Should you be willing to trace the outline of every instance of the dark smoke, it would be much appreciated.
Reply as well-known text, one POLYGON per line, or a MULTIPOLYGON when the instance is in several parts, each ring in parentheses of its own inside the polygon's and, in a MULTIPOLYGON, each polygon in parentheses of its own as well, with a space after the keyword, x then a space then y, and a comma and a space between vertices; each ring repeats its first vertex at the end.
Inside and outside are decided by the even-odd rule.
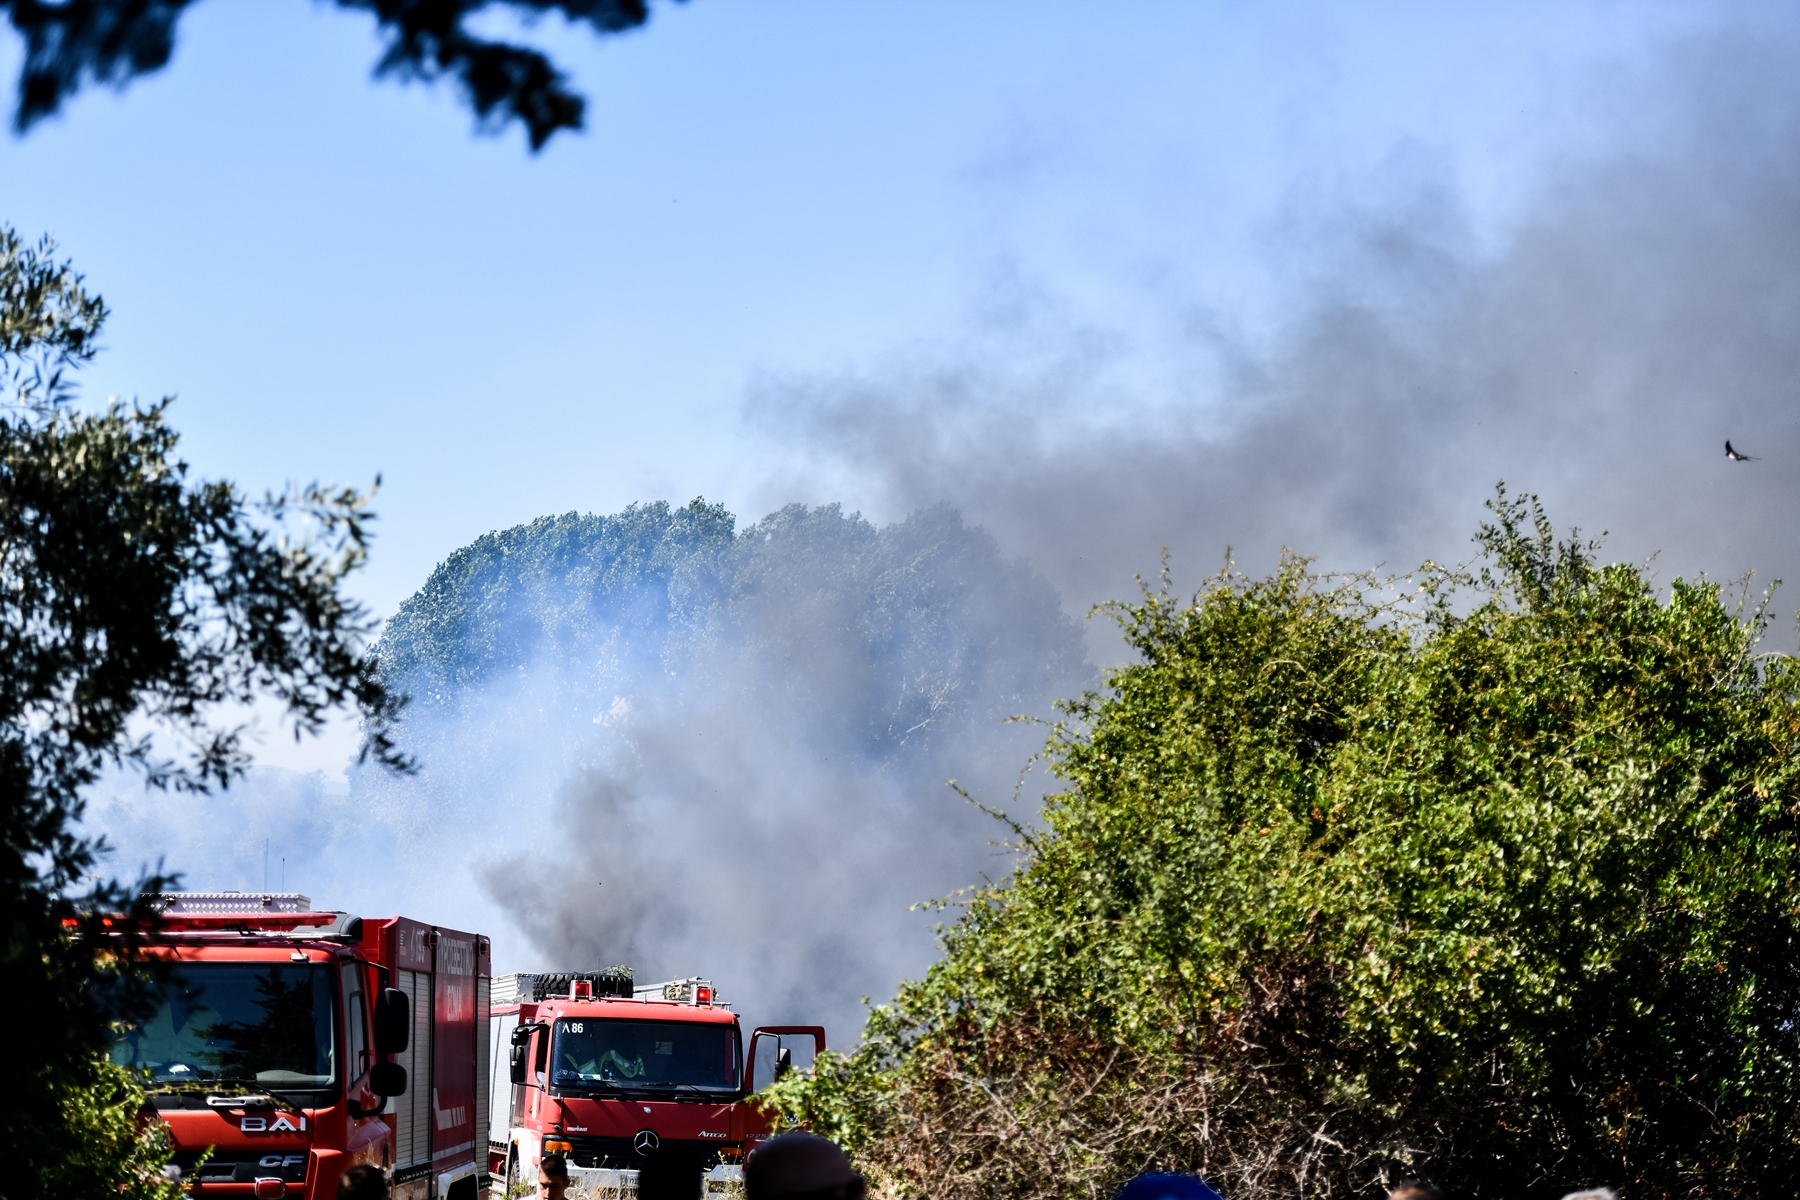
POLYGON ((1264 570, 1284 546, 1348 569, 1461 560, 1495 482, 1542 494, 1557 522, 1610 533, 1608 553, 1635 560, 1659 552, 1661 573, 1730 578, 1755 567, 1761 581, 1800 570, 1800 177, 1800 49, 1791 30, 1762 28, 1713 33, 1675 48, 1641 75, 1614 74, 1598 92, 1610 149, 1587 164, 1556 164, 1552 180, 1510 228, 1482 237, 1443 173, 1417 169, 1418 155, 1398 154, 1401 200, 1292 217, 1277 236, 1311 267, 1276 334, 1252 337, 1203 303, 1167 311, 1174 348, 1135 329, 1082 320, 1023 287, 997 298, 975 332, 937 350, 847 375, 767 379, 752 393, 749 415, 778 442, 802 441, 810 455, 780 489, 806 479, 845 480, 838 493, 878 513, 947 500, 1041 570, 1077 605, 1130 593, 1133 572, 1152 572, 1166 543, 1183 583, 1214 569, 1229 544, 1248 570, 1264 570), (1731 465, 1722 452, 1727 437, 1762 461, 1731 465))

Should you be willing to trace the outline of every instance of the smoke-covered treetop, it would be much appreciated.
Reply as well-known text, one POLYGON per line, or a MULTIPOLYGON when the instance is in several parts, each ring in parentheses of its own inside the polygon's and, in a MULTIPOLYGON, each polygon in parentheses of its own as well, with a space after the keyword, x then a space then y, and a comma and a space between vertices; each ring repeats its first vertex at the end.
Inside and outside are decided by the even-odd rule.
POLYGON ((747 693, 814 711, 866 753, 905 745, 980 697, 1025 706, 1044 703, 1050 679, 1073 680, 1084 670, 1078 636, 1053 590, 1022 562, 1006 563, 990 536, 965 526, 954 510, 938 506, 882 530, 838 507, 791 505, 736 533, 733 514, 697 498, 682 508, 651 502, 605 516, 565 514, 485 535, 450 556, 398 610, 377 647, 386 683, 412 696, 412 724, 428 738, 430 721, 516 692, 551 725, 604 723, 615 702, 629 703, 651 683, 680 692, 701 674, 712 681, 729 660, 747 693))
POLYGON ((574 667, 608 642, 661 645, 672 621, 691 614, 695 599, 703 609, 714 599, 717 560, 734 539, 735 518, 722 507, 697 499, 678 510, 663 502, 631 506, 611 516, 564 514, 484 535, 447 558, 391 619, 379 646, 384 674, 410 691, 416 709, 429 710, 451 705, 496 675, 547 659, 574 667))

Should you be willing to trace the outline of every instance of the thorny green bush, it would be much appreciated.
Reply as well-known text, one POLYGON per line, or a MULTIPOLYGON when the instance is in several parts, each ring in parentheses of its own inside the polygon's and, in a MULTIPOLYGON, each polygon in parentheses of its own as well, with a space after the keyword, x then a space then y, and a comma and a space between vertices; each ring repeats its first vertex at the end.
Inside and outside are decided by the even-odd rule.
POLYGON ((1776 1195, 1800 1172, 1796 1015, 1800 1005, 1800 850, 1795 846, 1800 674, 1790 657, 1757 654, 1766 609, 1733 604, 1715 583, 1677 580, 1664 593, 1636 566, 1599 564, 1596 543, 1558 539, 1538 505, 1500 491, 1478 536, 1484 564, 1473 573, 1428 566, 1407 582, 1318 576, 1293 557, 1265 580, 1222 573, 1184 605, 1162 591, 1111 609, 1139 657, 1054 725, 1047 758, 1066 787, 1019 836, 1016 872, 966 896, 960 918, 942 931, 942 960, 871 1015, 862 1046, 776 1088, 778 1107, 846 1143, 879 1184, 912 1196, 1092 1197, 1145 1167, 1198 1170, 1230 1198, 1367 1195, 1398 1175, 1427 1175, 1461 1196, 1515 1196, 1583 1183, 1623 1186, 1635 1197, 1776 1195))

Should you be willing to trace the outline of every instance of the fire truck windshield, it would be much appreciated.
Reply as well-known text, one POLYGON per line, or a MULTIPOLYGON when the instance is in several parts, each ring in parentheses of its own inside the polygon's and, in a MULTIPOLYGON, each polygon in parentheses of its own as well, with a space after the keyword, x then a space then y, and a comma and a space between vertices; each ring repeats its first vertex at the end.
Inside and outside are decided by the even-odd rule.
POLYGON ((146 1069, 158 1083, 209 1085, 223 1083, 306 1090, 324 1088, 335 1083, 334 1003, 330 969, 321 964, 176 963, 164 987, 160 1005, 147 1019, 125 1027, 111 1054, 114 1063, 146 1069))
POLYGON ((564 1019, 556 1021, 553 1057, 553 1083, 559 1087, 598 1086, 636 1090, 695 1088, 734 1091, 738 1088, 739 1054, 737 1030, 735 1024, 617 1019, 564 1019))

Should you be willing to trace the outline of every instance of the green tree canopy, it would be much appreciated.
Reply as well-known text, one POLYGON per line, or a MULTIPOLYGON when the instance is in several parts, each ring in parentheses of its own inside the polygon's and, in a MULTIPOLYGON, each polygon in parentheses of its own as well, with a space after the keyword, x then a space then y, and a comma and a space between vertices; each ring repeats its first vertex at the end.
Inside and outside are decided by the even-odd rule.
POLYGON ((0 1139, 14 1150, 7 1195, 130 1195, 157 1191, 154 1141, 135 1131, 130 1078, 104 1064, 110 1025, 135 1000, 117 937, 103 934, 96 913, 127 908, 143 922, 154 916, 125 886, 92 882, 103 845, 79 831, 84 791, 107 767, 136 767, 157 787, 202 790, 227 784, 249 764, 233 709, 265 697, 282 706, 297 735, 318 730, 333 709, 353 708, 366 722, 365 754, 395 769, 406 765, 389 735, 398 708, 363 655, 372 620, 341 586, 366 557, 370 497, 352 489, 305 488, 255 504, 227 482, 190 480, 162 404, 76 408, 64 373, 92 358, 106 307, 43 242, 34 248, 0 229, 0 568, 0 967, 10 993, 32 997, 28 1035, 14 1038, 0 1102, 0 1139))
POLYGON ((1048 749, 1066 789, 1049 802, 1041 832, 1021 829, 1019 867, 1004 884, 976 890, 943 936, 942 961, 872 1016, 863 1048, 779 1089, 782 1105, 849 1142, 869 1169, 915 1192, 946 1196, 1096 1196, 1145 1167, 1201 1170, 1228 1197, 1370 1194, 1378 1181, 1422 1173, 1462 1196, 1514 1196, 1579 1184, 1628 1185, 1633 1196, 1776 1195, 1800 1172, 1794 1116, 1800 1104, 1800 821, 1800 672, 1791 658, 1757 653, 1765 613, 1734 606, 1715 583, 1677 580, 1663 592, 1636 566, 1599 564, 1596 544, 1557 539, 1540 509, 1502 494, 1479 538, 1486 563, 1476 575, 1429 568, 1405 583, 1321 577, 1293 558, 1266 580, 1221 574, 1184 605, 1161 593, 1113 610, 1142 660, 1111 673, 1106 689, 1070 706, 1048 749))

